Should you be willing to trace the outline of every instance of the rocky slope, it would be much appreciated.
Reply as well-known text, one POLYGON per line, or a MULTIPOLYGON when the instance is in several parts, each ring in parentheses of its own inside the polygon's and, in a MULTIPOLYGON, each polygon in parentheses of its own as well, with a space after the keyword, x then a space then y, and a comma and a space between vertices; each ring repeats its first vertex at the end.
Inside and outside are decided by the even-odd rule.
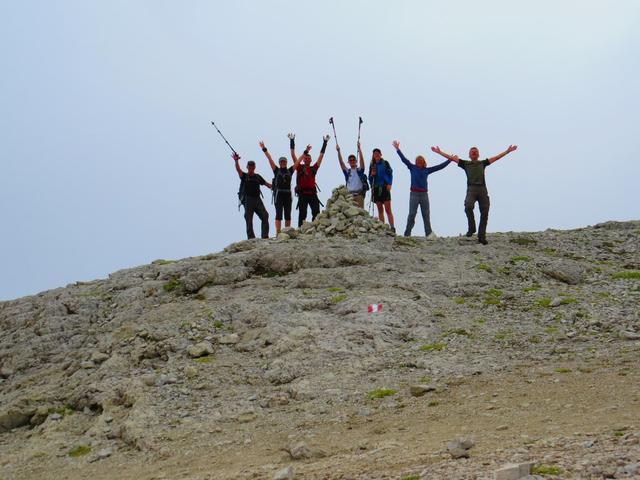
POLYGON ((300 231, 290 230, 277 239, 238 242, 215 254, 176 261, 159 260, 151 264, 114 273, 107 279, 77 284, 0 304, 0 479, 79 478, 319 478, 491 478, 502 463, 531 460, 546 478, 628 478, 640 476, 640 388, 638 368, 640 356, 640 222, 610 222, 578 230, 490 234, 488 247, 463 238, 398 238, 363 212, 346 203, 338 190, 324 215, 300 231), (461 435, 475 440, 467 458, 452 458, 446 442, 461 435), (381 312, 367 313, 368 304, 383 304, 381 312))

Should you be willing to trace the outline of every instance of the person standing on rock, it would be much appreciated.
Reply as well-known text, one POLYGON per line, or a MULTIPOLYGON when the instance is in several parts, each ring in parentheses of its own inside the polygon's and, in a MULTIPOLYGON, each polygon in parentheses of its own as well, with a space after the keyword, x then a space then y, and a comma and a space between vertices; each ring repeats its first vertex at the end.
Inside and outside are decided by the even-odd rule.
POLYGON ((359 160, 359 166, 357 166, 356 156, 352 154, 348 156, 349 169, 344 163, 341 153, 340 146, 336 143, 336 148, 338 155, 339 163, 345 178, 347 190, 358 207, 364 209, 364 203, 366 192, 369 187, 367 178, 364 172, 365 168, 364 159, 361 149, 360 143, 358 141, 357 145, 359 160))
POLYGON ((276 234, 280 233, 283 214, 284 212, 285 226, 287 228, 291 226, 291 211, 292 203, 291 182, 294 170, 294 167, 287 167, 287 157, 279 157, 279 166, 276 165, 264 142, 262 140, 259 144, 267 159, 274 173, 273 186, 272 188, 274 197, 274 201, 276 212, 275 224, 276 230, 276 234))
POLYGON ((517 149, 517 145, 510 145, 505 151, 493 157, 480 161, 479 158, 479 149, 473 146, 469 151, 469 156, 470 160, 461 160, 456 156, 451 155, 444 152, 437 146, 431 148, 432 151, 448 159, 457 163, 459 167, 465 171, 467 179, 467 190, 464 205, 468 223, 467 237, 471 237, 476 231, 476 226, 474 214, 474 206, 476 201, 478 202, 480 211, 480 222, 478 232, 478 242, 487 246, 486 231, 490 206, 490 200, 486 186, 484 169, 509 153, 517 149))
POLYGON ((384 223, 384 213, 386 212, 388 222, 393 232, 395 233, 394 219, 391 207, 391 191, 393 180, 393 171, 390 164, 382 158, 381 149, 375 148, 372 154, 372 158, 369 170, 369 179, 372 190, 372 200, 376 205, 378 212, 378 217, 380 221, 384 223))
POLYGON ((323 142, 320 154, 315 164, 312 164, 312 158, 309 153, 312 147, 308 145, 299 159, 295 152, 295 134, 289 133, 288 137, 290 140, 290 152, 294 163, 293 168, 297 173, 295 190, 298 197, 298 203, 297 207, 299 210, 298 227, 302 226, 303 222, 306 220, 308 207, 311 207, 312 221, 316 218, 320 210, 320 201, 317 194, 316 174, 321 165, 330 136, 326 134, 323 138, 323 142))
POLYGON ((433 173, 443 169, 448 166, 451 160, 446 160, 440 164, 433 167, 428 167, 425 159, 422 155, 418 155, 415 160, 415 164, 411 163, 400 150, 400 143, 395 140, 392 144, 401 160, 408 168, 411 176, 410 199, 409 211, 404 236, 409 237, 415 224, 415 219, 419 205, 421 211, 425 232, 425 237, 428 237, 432 232, 430 221, 430 211, 428 191, 428 176, 433 173))
POLYGON ((244 172, 239 165, 240 156, 236 153, 231 155, 235 162, 235 168, 241 180, 240 189, 238 193, 240 202, 244 207, 245 212, 244 216, 246 223, 247 238, 250 239, 256 238, 253 227, 253 215, 256 214, 261 221, 261 238, 265 239, 269 237, 269 230, 268 213, 265 208, 261 198, 260 186, 265 185, 269 188, 273 187, 270 183, 266 182, 264 178, 255 172, 256 165, 254 161, 247 161, 247 172, 244 172))

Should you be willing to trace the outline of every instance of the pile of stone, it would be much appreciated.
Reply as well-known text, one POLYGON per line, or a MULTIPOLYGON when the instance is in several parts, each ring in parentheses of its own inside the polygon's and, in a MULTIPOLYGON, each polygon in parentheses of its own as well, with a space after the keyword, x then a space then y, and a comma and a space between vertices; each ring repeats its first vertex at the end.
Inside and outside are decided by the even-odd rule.
MULTIPOLYGON (((389 226, 370 216, 367 211, 357 206, 344 185, 333 190, 332 195, 327 202, 325 210, 320 213, 313 222, 303 224, 299 230, 299 234, 314 236, 341 236, 349 238, 355 238, 372 234, 381 235, 394 235, 389 226)), ((278 237, 283 238, 285 234, 290 239, 297 234, 286 229, 278 237)))

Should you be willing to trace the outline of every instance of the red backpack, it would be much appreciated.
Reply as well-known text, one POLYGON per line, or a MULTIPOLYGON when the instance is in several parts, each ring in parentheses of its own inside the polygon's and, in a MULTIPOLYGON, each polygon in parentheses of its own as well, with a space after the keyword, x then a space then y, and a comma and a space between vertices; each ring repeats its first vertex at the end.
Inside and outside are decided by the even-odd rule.
POLYGON ((296 194, 301 194, 312 195, 317 193, 315 177, 317 172, 317 168, 315 165, 310 167, 300 164, 297 171, 296 186, 295 190, 296 194))

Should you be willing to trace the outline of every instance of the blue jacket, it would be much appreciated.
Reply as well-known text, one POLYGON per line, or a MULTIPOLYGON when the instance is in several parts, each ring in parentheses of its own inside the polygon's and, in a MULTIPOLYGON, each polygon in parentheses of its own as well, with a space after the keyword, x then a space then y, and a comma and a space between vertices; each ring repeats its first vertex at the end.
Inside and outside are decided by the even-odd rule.
POLYGON ((403 154, 400 150, 396 150, 400 158, 410 171, 411 175, 411 191, 423 192, 428 191, 428 180, 427 182, 428 175, 444 168, 450 163, 450 160, 446 160, 440 164, 433 167, 425 167, 421 168, 410 162, 403 154))
POLYGON ((370 164, 369 175, 369 181, 371 185, 381 186, 388 185, 392 185, 393 181, 393 172, 391 166, 383 159, 381 159, 380 162, 373 162, 370 164), (375 164, 377 172, 375 176, 371 175, 371 167, 375 164))

